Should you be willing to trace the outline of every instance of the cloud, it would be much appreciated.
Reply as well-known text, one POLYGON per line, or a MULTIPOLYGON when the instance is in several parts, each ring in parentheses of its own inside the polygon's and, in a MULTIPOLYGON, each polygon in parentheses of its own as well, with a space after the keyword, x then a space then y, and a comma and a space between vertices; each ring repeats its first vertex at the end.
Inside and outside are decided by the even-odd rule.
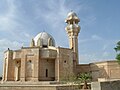
MULTIPOLYGON (((67 37, 66 33, 64 29, 66 24, 65 23, 64 21, 67 15, 67 14, 70 10, 65 6, 65 1, 67 0, 57 0, 59 1, 52 0, 46 1, 46 0, 44 1, 45 5, 44 3, 44 9, 42 5, 35 5, 34 8, 36 17, 35 19, 39 21, 37 22, 41 22, 42 20, 42 23, 39 23, 45 26, 40 28, 43 29, 45 29, 45 31, 53 35, 54 38, 55 36, 55 40, 57 44, 57 45, 64 46, 65 46, 64 42, 67 42, 67 37), (60 32, 61 34, 59 34, 60 32), (62 38, 61 36, 62 35, 62 38)), ((36 4, 38 4, 37 2, 36 4)))
MULTIPOLYGON (((24 36, 28 38, 30 37, 29 32, 26 31, 31 29, 27 29, 32 27, 32 23, 31 25, 30 23, 31 27, 27 27, 26 24, 27 22, 29 26, 28 20, 24 17, 22 15, 23 12, 22 12, 18 6, 19 6, 16 0, 4 0, 6 1, 5 4, 2 5, 6 6, 5 11, 4 9, 5 13, 2 13, 1 11, 0 16, 0 22, 1 20, 0 25, 0 32, 1 30, 2 34, 9 33, 9 35, 16 37, 13 39, 21 39, 18 37, 24 36), (21 34, 22 32, 22 36, 21 34)), ((7 36, 6 38, 12 39, 10 38, 6 35, 7 36)))
POLYGON ((7 49, 8 48, 15 49, 20 48, 23 44, 24 43, 20 43, 16 41, 11 41, 7 39, 0 39, 0 46, 1 48, 0 49, 3 50, 7 49))
POLYGON ((93 13, 93 15, 84 17, 82 19, 83 24, 82 25, 83 28, 87 26, 90 26, 96 23, 96 17, 94 15, 93 13))
POLYGON ((90 38, 82 39, 80 39, 79 42, 80 44, 85 43, 97 41, 100 40, 98 41, 103 41, 103 38, 99 36, 94 34, 93 36, 92 34, 90 38))
POLYGON ((108 44, 104 44, 102 50, 104 51, 109 47, 108 44))
POLYGON ((102 40, 102 37, 101 37, 97 35, 93 35, 92 34, 91 39, 96 40, 102 40))
POLYGON ((28 33, 24 33, 25 37, 30 38, 31 37, 28 33))
POLYGON ((106 51, 102 53, 104 54, 101 56, 105 57, 107 57, 111 54, 110 53, 106 51))
POLYGON ((0 25, 0 30, 9 30, 13 29, 13 25, 15 24, 16 26, 16 22, 14 20, 16 13, 16 8, 14 2, 14 0, 6 0, 6 4, 3 5, 6 5, 7 8, 5 9, 6 13, 2 14, 0 14, 0 22, 1 20, 0 25))
POLYGON ((59 29, 58 27, 62 26, 63 28, 64 24, 64 20, 69 10, 68 10, 64 4, 65 2, 65 0, 60 0, 58 1, 52 0, 45 2, 46 3, 44 7, 46 9, 44 9, 43 10, 39 8, 43 8, 42 6, 38 5, 37 4, 37 8, 35 5, 34 9, 36 12, 35 11, 36 15, 36 19, 41 20, 42 19, 45 24, 48 25, 54 29, 52 30, 56 30, 56 28, 59 29), (60 3, 57 3, 58 2, 60 3))
POLYGON ((95 59, 95 54, 89 54, 85 53, 87 54, 80 54, 79 57, 79 61, 80 59, 79 63, 89 63, 95 59))
POLYGON ((79 46, 80 44, 80 50, 79 48, 80 54, 80 62, 85 63, 95 62, 102 61, 111 60, 115 60, 116 53, 114 49, 116 41, 117 41, 119 40, 114 40, 104 39, 101 37, 97 35, 92 35, 90 39, 85 39, 81 42, 80 42, 79 46), (89 46, 88 44, 89 42, 89 46))
POLYGON ((104 52, 96 52, 98 53, 93 52, 89 53, 91 52, 87 52, 84 54, 80 54, 79 57, 79 61, 80 59, 79 63, 91 63, 98 62, 111 60, 115 60, 115 58, 112 58, 114 54, 115 57, 115 53, 106 51, 104 52), (112 56, 112 57, 111 58, 111 56, 112 56))
MULTIPOLYGON (((31 35, 27 35, 30 33, 31 30, 33 32, 35 29, 37 33, 43 31, 45 28, 45 31, 51 34, 53 34, 53 37, 55 37, 57 44, 64 47, 64 42, 68 42, 66 33, 64 29, 65 27, 65 23, 64 21, 66 17, 68 12, 72 9, 74 9, 75 12, 79 14, 80 11, 84 9, 86 10, 90 8, 89 6, 86 6, 86 4, 82 2, 74 2, 67 4, 69 3, 65 0, 57 0, 59 1, 51 0, 44 0, 44 3, 43 1, 31 0, 26 2, 25 0, 24 2, 21 0, 22 1, 10 0, 6 0, 6 6, 8 6, 9 7, 5 10, 7 11, 3 16, 2 14, 0 20, 2 21, 0 24, 0 30, 7 31, 5 32, 9 31, 18 41, 22 35, 21 36, 21 32, 25 37, 30 38, 31 35), (25 34, 27 29, 30 32, 27 32, 27 34, 25 34), (74 8, 74 6, 78 7, 79 8, 74 8), (62 37, 61 38, 61 33, 62 35, 62 37), (18 4, 19 2, 19 6, 18 4), (16 34, 17 32, 17 36, 16 34), (31 6, 33 7, 30 7, 31 6)), ((90 16, 85 20, 86 22, 91 21, 93 20, 93 16, 90 16)), ((65 46, 67 45, 68 47, 68 44, 65 45, 65 46)))

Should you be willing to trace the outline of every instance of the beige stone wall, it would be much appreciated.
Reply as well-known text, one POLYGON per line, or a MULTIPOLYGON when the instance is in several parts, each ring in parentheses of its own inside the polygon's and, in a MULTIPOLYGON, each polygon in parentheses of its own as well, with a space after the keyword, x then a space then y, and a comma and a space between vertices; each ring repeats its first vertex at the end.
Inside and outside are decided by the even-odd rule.
POLYGON ((3 80, 7 81, 11 81, 14 80, 15 64, 15 63, 13 59, 13 51, 11 50, 9 50, 5 52, 4 55, 4 67, 3 74, 4 72, 3 77, 4 75, 3 80))
POLYGON ((38 74, 39 68, 39 48, 22 48, 21 57, 21 81, 29 80, 38 81, 38 80, 39 72, 38 74), (33 71, 32 72, 32 77, 31 78, 26 76, 30 73, 29 72, 27 69, 27 66, 26 66, 28 62, 32 63, 32 67, 31 67, 33 71))
POLYGON ((42 81, 51 80, 55 80, 55 62, 56 54, 56 50, 54 50, 47 48, 38 48, 40 47, 36 48, 38 47, 34 48, 36 47, 32 48, 31 46, 31 48, 27 48, 23 49, 22 50, 21 58, 23 59, 21 64, 22 68, 21 71, 22 69, 21 73, 23 76, 24 74, 25 80, 30 81, 28 80, 38 81, 38 80, 42 81), (30 73, 29 70, 27 68, 27 62, 28 64, 30 60, 32 64, 32 76, 31 78, 30 75, 31 71, 30 73), (46 75, 46 69, 47 71, 47 78, 46 75), (24 73, 22 73, 23 72, 25 72, 25 76, 24 73), (25 66, 25 70, 24 68, 25 66))
POLYGON ((24 86, 0 86, 0 90, 57 90, 56 87, 52 86, 54 87, 44 86, 29 86, 31 85, 27 86, 28 85, 24 86))
POLYGON ((120 79, 120 66, 117 61, 109 61, 108 64, 108 75, 110 79, 120 79))
POLYGON ((53 59, 41 59, 40 62, 39 66, 40 64, 39 72, 40 72, 39 76, 39 80, 45 81, 48 80, 48 81, 55 80, 55 60, 53 59), (46 75, 47 73, 47 77, 46 75))
POLYGON ((76 73, 79 73, 90 72, 92 76, 92 81, 105 81, 109 80, 120 79, 120 65, 118 63, 118 61, 117 63, 114 59, 114 61, 106 61, 94 63, 86 64, 81 64, 76 66, 76 73))
MULTIPOLYGON (((30 81, 47 80, 55 80, 55 71, 59 72, 58 71, 57 66, 58 68, 58 63, 56 63, 57 52, 56 48, 51 47, 47 48, 33 47, 22 47, 22 49, 20 50, 14 50, 16 51, 9 50, 5 52, 4 59, 5 63, 4 61, 4 68, 3 73, 4 73, 3 77, 4 79, 2 80, 11 81, 9 80, 15 81, 13 80, 18 80, 18 77, 20 77, 20 80, 23 81, 30 81), (48 77, 46 78, 45 79, 46 75, 46 69, 48 69, 48 77), (19 61, 19 68, 18 68, 17 69, 17 65, 19 61), (19 69, 19 71, 17 70, 19 69)), ((58 76, 58 74, 56 78, 57 80, 58 76)))
POLYGON ((54 81, 55 79, 55 68, 56 70, 55 65, 57 55, 57 51, 56 48, 52 47, 47 47, 49 48, 41 48, 40 50, 40 54, 39 69, 39 80, 42 81, 52 81, 50 80, 54 81))
POLYGON ((120 90, 120 81, 118 80, 116 81, 112 81, 98 82, 92 82, 91 85, 91 90, 120 90))
POLYGON ((115 61, 106 61, 102 62, 94 63, 90 64, 91 70, 93 81, 103 81, 115 79, 120 79, 120 65, 115 61))
POLYGON ((14 61, 16 59, 21 59, 21 50, 16 50, 14 51, 13 52, 13 57, 14 61))
POLYGON ((71 49, 61 48, 59 46, 58 51, 58 58, 56 59, 59 59, 59 78, 61 79, 65 79, 65 77, 70 76, 68 75, 73 74, 73 54, 71 49))
POLYGON ((93 81, 97 81, 99 77, 100 78, 108 78, 108 74, 106 73, 108 73, 108 69, 107 64, 105 61, 104 63, 102 62, 98 63, 94 63, 90 64, 91 69, 92 79, 93 81))
POLYGON ((83 73, 87 73, 88 71, 88 74, 91 70, 90 65, 88 64, 80 64, 76 66, 76 72, 75 70, 76 74, 83 73))
POLYGON ((21 85, 14 85, 14 86, 10 84, 8 85, 2 85, 4 84, 0 85, 0 90, 76 90, 75 87, 66 85, 23 85, 25 84, 21 85))

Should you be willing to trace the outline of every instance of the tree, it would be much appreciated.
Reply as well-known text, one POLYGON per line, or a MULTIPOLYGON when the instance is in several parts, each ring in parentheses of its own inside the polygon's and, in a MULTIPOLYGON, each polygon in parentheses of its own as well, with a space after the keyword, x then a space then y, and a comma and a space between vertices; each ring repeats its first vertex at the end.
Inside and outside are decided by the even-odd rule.
POLYGON ((120 64, 120 41, 119 41, 116 46, 115 48, 114 48, 117 53, 116 58, 119 64, 120 64))
POLYGON ((61 84, 65 84, 69 87, 67 88, 63 88, 66 90, 72 90, 70 89, 74 90, 78 89, 78 83, 77 76, 72 72, 67 71, 69 72, 65 73, 65 75, 61 78, 60 82, 61 84))
POLYGON ((84 83, 83 87, 81 88, 84 89, 89 89, 89 87, 87 83, 87 82, 91 80, 92 77, 91 77, 90 73, 80 73, 82 74, 78 74, 77 78, 79 78, 77 79, 84 83))

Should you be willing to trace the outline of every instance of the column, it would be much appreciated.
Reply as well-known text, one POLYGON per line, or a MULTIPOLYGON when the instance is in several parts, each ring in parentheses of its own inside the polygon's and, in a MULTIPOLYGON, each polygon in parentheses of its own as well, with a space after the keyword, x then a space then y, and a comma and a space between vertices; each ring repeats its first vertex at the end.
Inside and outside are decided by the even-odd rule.
POLYGON ((15 81, 18 81, 18 66, 16 64, 15 69, 15 81))
POLYGON ((5 79, 6 71, 6 58, 4 61, 3 72, 2 81, 6 80, 5 79))
POLYGON ((34 57, 35 61, 34 59, 34 63, 33 68, 34 66, 33 71, 33 81, 39 81, 39 50, 37 50, 37 53, 34 57))
POLYGON ((6 65, 4 66, 6 67, 5 70, 6 68, 5 73, 5 81, 9 80, 8 79, 8 59, 5 60, 6 65))
MULTIPOLYGON (((55 81, 59 81, 59 72, 61 72, 59 71, 59 59, 60 59, 59 53, 58 53, 57 58, 55 59, 55 81)), ((58 52, 60 52, 59 50, 58 52)), ((59 49, 60 50, 60 49, 59 49)))
POLYGON ((26 60, 27 56, 25 54, 22 59, 21 57, 21 72, 20 75, 21 73, 20 78, 21 81, 25 81, 25 76, 26 64, 26 60))

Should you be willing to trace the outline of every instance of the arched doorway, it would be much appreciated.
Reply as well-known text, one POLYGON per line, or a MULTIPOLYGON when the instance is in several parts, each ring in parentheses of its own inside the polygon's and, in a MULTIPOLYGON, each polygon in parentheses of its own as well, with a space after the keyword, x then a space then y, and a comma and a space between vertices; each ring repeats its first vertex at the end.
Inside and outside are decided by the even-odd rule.
POLYGON ((40 62, 39 75, 39 80, 42 81, 54 81, 55 79, 55 60, 53 59, 41 59, 40 62))
POLYGON ((19 81, 20 79, 21 67, 21 61, 16 61, 15 64, 15 81, 19 81))
POLYGON ((33 65, 32 60, 28 60, 30 61, 27 61, 26 66, 26 81, 28 81, 32 80, 32 75, 33 77, 32 73, 33 75, 33 65))

